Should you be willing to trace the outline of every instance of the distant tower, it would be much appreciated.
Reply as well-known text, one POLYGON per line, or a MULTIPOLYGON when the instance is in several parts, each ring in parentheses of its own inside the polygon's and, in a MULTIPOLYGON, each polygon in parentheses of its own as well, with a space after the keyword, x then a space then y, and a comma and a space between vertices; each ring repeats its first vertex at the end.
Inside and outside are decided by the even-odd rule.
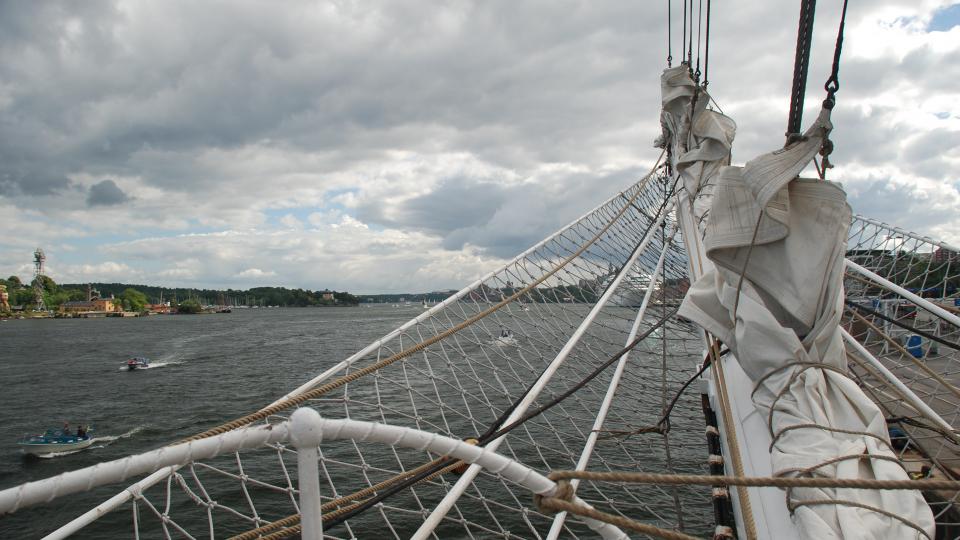
POLYGON ((38 311, 45 311, 46 309, 43 295, 44 287, 42 276, 44 271, 45 254, 41 248, 37 248, 34 254, 34 259, 35 271, 33 285, 34 292, 35 310, 38 311))

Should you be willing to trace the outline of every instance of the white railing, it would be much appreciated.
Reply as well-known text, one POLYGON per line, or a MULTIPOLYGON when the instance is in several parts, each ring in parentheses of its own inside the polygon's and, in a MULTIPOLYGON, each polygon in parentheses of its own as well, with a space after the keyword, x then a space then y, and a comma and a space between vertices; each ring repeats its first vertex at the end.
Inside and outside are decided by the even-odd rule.
MULTIPOLYGON (((348 419, 324 419, 312 408, 300 408, 293 413, 290 420, 278 424, 243 428, 205 439, 166 447, 157 450, 104 463, 0 491, 0 516, 36 504, 49 502, 59 497, 120 481, 139 474, 165 472, 163 469, 267 444, 290 442, 298 450, 298 481, 303 539, 322 539, 322 530, 317 448, 323 441, 349 439, 358 442, 370 442, 425 451, 454 458, 487 470, 536 494, 550 497, 557 495, 557 485, 543 475, 524 465, 485 448, 472 445, 456 439, 409 428, 348 419)), ((605 539, 623 539, 628 537, 616 526, 586 518, 586 526, 605 539)), ((580 498, 574 498, 575 502, 586 505, 580 498)))

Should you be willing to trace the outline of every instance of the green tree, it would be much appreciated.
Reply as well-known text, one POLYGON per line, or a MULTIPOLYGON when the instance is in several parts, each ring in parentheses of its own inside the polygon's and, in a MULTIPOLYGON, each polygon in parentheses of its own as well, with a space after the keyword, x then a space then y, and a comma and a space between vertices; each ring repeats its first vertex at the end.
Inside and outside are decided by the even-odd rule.
POLYGON ((192 299, 188 299, 180 303, 177 308, 178 313, 193 314, 199 313, 202 311, 202 307, 200 303, 196 300, 192 299))
POLYGON ((123 302, 125 309, 128 309, 132 311, 140 312, 144 311, 147 303, 147 297, 144 293, 132 288, 126 288, 120 296, 120 298, 123 302))
POLYGON ((27 306, 33 304, 34 298, 32 289, 28 288, 20 288, 10 294, 10 303, 13 305, 20 305, 27 306))
POLYGON ((49 294, 53 294, 58 291, 58 287, 54 280, 48 276, 44 275, 40 275, 39 278, 41 280, 42 286, 45 292, 49 294))
POLYGON ((7 282, 12 289, 18 289, 22 287, 22 283, 19 277, 15 275, 12 275, 6 279, 7 282))

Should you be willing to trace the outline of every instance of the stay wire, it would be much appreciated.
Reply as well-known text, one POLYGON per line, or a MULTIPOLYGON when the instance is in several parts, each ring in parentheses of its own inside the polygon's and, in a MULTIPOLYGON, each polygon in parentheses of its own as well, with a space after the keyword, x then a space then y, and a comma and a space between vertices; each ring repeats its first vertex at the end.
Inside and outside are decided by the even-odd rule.
POLYGON ((681 64, 684 60, 684 48, 686 44, 687 40, 687 0, 682 0, 683 6, 683 30, 680 49, 681 53, 681 64))
POLYGON ((946 346, 955 350, 960 350, 960 344, 954 343, 928 332, 919 329, 908 324, 887 316, 875 310, 866 307, 845 298, 845 303, 852 308, 864 312, 916 334, 946 346))
MULTIPOLYGON (((708 353, 705 357, 700 369, 689 378, 677 391, 665 409, 661 417, 653 426, 641 428, 637 430, 628 431, 602 430, 609 434, 599 438, 603 440, 623 436, 628 437, 635 434, 669 431, 669 420, 673 409, 688 387, 710 367, 712 354, 708 353), (662 427, 666 424, 666 428, 662 427)), ((718 353, 718 358, 722 357, 729 353, 729 349, 725 348, 718 353)))
MULTIPOLYGON (((560 403, 583 387, 598 376, 607 368, 633 349, 658 329, 664 325, 675 315, 680 307, 676 307, 617 353, 596 368, 585 378, 564 392, 538 408, 525 414, 512 423, 478 440, 478 446, 483 446, 507 434, 514 429, 545 412, 560 403)), ((360 503, 354 508, 324 523, 324 528, 331 528, 357 515, 379 503, 383 500, 417 483, 454 463, 455 458, 445 458, 437 462, 434 466, 388 488, 379 494, 360 503)))
POLYGON ((688 67, 692 67, 692 61, 693 39, 692 41, 693 33, 693 0, 689 0, 690 26, 690 30, 688 34, 687 55, 687 61, 688 67))
POLYGON ((699 4, 697 25, 698 29, 697 34, 697 51, 696 68, 694 74, 694 78, 698 83, 701 73, 700 69, 701 51, 701 37, 703 10, 703 0, 698 0, 699 4))
POLYGON ((703 87, 706 88, 709 84, 708 80, 709 60, 710 30, 711 0, 707 0, 706 29, 705 51, 704 62, 704 72, 703 87))
POLYGON ((798 26, 798 30, 793 79, 791 91, 790 108, 786 135, 789 143, 792 137, 801 132, 802 117, 812 37, 816 0, 802 0, 798 26))
POLYGON ((668 54, 667 58, 668 68, 672 66, 672 0, 667 0, 668 10, 668 54))
POLYGON ((840 88, 838 75, 839 71, 839 65, 843 41, 843 37, 847 7, 847 0, 843 1, 842 12, 836 41, 831 74, 824 86, 827 93, 827 97, 824 102, 824 108, 832 109, 835 104, 835 94, 840 88))
MULTIPOLYGON (((533 383, 524 391, 522 395, 491 424, 487 431, 476 439, 479 446, 483 446, 494 440, 499 438, 531 419, 542 414, 582 388, 599 375, 607 368, 637 346, 652 333, 662 326, 679 310, 678 306, 609 359, 599 366, 585 378, 566 391, 540 407, 525 414, 512 423, 496 430, 519 405, 523 399, 533 389, 533 383)), ((387 498, 437 473, 455 462, 455 458, 442 458, 433 466, 386 489, 379 494, 358 504, 353 508, 324 523, 324 527, 333 527, 363 512, 387 498)), ((666 197, 656 215, 660 216, 665 210, 671 197, 666 197)))

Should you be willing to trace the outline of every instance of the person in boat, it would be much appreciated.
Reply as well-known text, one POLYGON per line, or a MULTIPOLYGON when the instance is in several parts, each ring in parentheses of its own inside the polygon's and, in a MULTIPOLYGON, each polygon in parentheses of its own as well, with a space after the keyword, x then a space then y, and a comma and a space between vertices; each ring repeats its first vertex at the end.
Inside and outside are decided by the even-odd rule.
POLYGON ((76 434, 77 438, 82 438, 86 435, 86 431, 82 425, 81 425, 77 427, 77 431, 76 434))

